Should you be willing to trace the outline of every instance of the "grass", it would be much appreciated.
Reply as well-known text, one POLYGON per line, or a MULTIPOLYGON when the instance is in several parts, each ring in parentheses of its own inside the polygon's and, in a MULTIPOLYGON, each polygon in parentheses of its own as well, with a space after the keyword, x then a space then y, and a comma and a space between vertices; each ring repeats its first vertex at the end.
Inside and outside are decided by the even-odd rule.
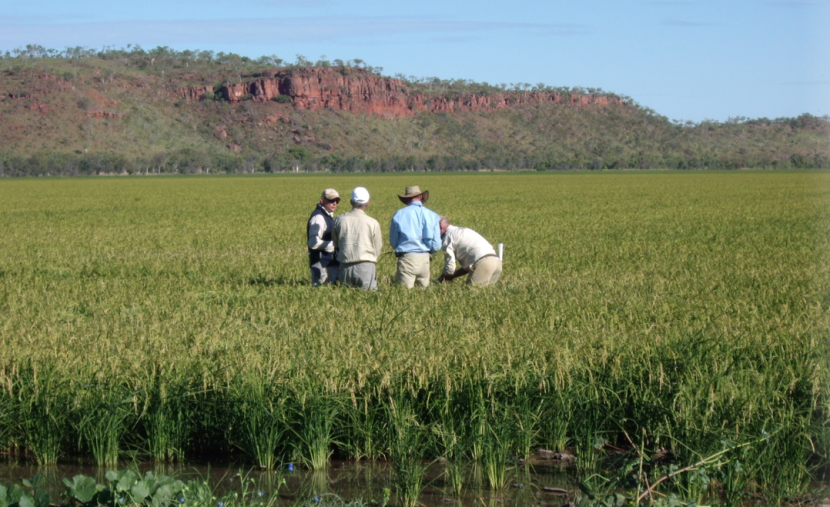
MULTIPOLYGON (((827 461, 830 444, 829 348, 830 266, 830 175, 825 172, 539 174, 0 180, 0 379, 0 415, 0 434, 9 448, 26 447, 44 464, 78 450, 91 456, 98 441, 104 463, 127 451, 151 451, 157 461, 196 456, 224 456, 240 448, 266 469, 292 453, 310 468, 323 469, 330 455, 395 459, 412 474, 399 483, 417 492, 418 467, 442 456, 460 465, 493 456, 521 457, 534 447, 574 450, 584 475, 603 465, 609 446, 622 447, 632 435, 642 456, 670 448, 678 466, 692 464, 731 445, 757 441, 765 432, 775 436, 744 458, 732 451, 706 488, 709 495, 725 486, 731 502, 760 487, 771 504, 802 493, 812 467, 827 461), (378 265, 380 291, 371 292, 309 287, 304 242, 305 222, 322 188, 333 186, 345 194, 360 184, 373 194, 368 213, 385 225, 400 203, 395 195, 413 183, 431 191, 430 208, 506 247, 504 275, 496 288, 473 291, 459 282, 409 292, 392 287, 395 261, 387 245, 378 265), (407 455, 397 443, 416 438, 421 455, 407 455), (396 424, 390 399, 407 412, 396 424), (495 434, 486 414, 502 414, 491 422, 508 428, 495 434), (389 430, 418 428, 414 436, 389 430)), ((493 487, 502 483, 499 458, 490 460, 493 487)), ((683 492, 680 479, 661 483, 665 491, 683 492)), ((442 266, 440 255, 433 260, 434 277, 442 266)))

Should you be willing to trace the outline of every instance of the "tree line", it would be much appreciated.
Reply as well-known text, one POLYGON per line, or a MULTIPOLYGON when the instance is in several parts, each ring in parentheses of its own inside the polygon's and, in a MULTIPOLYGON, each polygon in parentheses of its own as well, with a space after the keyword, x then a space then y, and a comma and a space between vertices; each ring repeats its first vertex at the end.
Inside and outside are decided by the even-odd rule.
POLYGON ((674 155, 662 156, 653 153, 637 155, 623 161, 598 157, 580 157, 546 158, 535 156, 515 156, 472 158, 447 155, 424 157, 409 156, 378 158, 335 155, 316 157, 301 151, 265 156, 249 155, 186 149, 168 153, 162 152, 149 157, 133 158, 118 154, 102 153, 84 155, 45 153, 30 156, 6 155, 0 154, 0 177, 128 175, 223 174, 271 174, 300 172, 359 173, 431 172, 486 171, 555 171, 632 169, 727 170, 747 167, 777 169, 830 169, 830 158, 823 154, 808 156, 796 153, 784 160, 759 160, 750 165, 740 157, 717 158, 708 156, 685 158, 674 155))

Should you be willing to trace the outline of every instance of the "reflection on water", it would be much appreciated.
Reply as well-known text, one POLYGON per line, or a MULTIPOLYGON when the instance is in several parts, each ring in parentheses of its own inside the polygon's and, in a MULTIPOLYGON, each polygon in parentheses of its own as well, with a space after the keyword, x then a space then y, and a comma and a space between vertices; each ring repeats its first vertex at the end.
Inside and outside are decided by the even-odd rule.
MULTIPOLYGON (((291 472, 286 465, 279 471, 270 472, 233 465, 216 466, 203 463, 193 463, 185 465, 171 465, 147 463, 122 465, 120 469, 130 468, 143 475, 146 471, 175 477, 182 480, 207 479, 217 497, 240 490, 240 473, 253 480, 254 488, 249 490, 249 495, 279 495, 278 505, 293 505, 306 500, 334 494, 347 501, 361 499, 367 503, 382 504, 384 498, 390 495, 391 471, 385 462, 332 461, 328 471, 306 471, 295 465, 291 472)), ((436 463, 429 468, 420 502, 426 507, 456 505, 560 505, 567 500, 567 492, 575 489, 574 483, 563 467, 549 463, 539 463, 530 467, 516 467, 511 471, 509 487, 501 492, 492 492, 486 488, 480 467, 470 466, 466 469, 465 490, 461 498, 454 498, 450 484, 445 481, 444 466, 436 463)), ((41 475, 46 479, 45 488, 54 502, 58 503, 64 488, 61 480, 80 474, 92 477, 101 484, 108 484, 105 478, 107 469, 80 463, 64 463, 50 467, 42 467, 20 462, 0 462, 0 485, 20 484, 21 479, 41 475)), ((397 503, 391 491, 391 503, 397 503)))

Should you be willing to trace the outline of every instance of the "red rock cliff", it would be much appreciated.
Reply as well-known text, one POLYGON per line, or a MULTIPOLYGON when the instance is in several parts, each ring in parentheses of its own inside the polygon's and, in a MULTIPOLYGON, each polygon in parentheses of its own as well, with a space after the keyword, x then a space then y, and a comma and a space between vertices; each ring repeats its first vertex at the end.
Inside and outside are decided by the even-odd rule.
MULTIPOLYGON (((373 115, 382 118, 406 118, 422 112, 447 113, 470 111, 493 111, 513 105, 545 102, 562 103, 566 100, 558 92, 500 92, 485 94, 434 95, 413 91, 399 80, 379 76, 360 69, 346 68, 304 68, 285 71, 272 71, 250 82, 224 85, 219 91, 225 100, 236 102, 247 100, 262 102, 273 99, 281 95, 289 97, 296 108, 310 110, 333 109, 373 115)), ((597 106, 601 107, 625 104, 620 97, 590 94, 570 94, 566 101, 576 106, 597 106)), ((210 87, 178 88, 175 93, 185 100, 198 100, 210 91, 210 87)))

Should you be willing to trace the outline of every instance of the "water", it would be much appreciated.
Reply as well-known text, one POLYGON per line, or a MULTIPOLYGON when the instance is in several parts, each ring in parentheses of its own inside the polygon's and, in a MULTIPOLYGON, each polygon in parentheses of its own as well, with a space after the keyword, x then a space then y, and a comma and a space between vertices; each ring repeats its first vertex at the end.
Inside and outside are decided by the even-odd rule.
MULTIPOLYGON (((236 464, 218 466, 206 463, 191 463, 184 465, 162 465, 150 463, 124 463, 119 468, 137 470, 142 476, 146 471, 175 477, 181 480, 207 479, 217 497, 234 492, 241 492, 239 475, 252 479, 253 485, 249 489, 249 495, 269 497, 276 493, 279 497, 276 505, 295 505, 311 499, 335 495, 347 502, 359 499, 368 504, 381 504, 384 497, 384 489, 393 490, 389 464, 381 462, 332 461, 328 470, 319 472, 308 471, 296 464, 290 472, 286 464, 280 471, 266 471, 242 467, 236 464)), ((465 490, 461 498, 454 497, 444 479, 444 466, 439 463, 431 464, 424 482, 426 486, 418 501, 426 507, 453 505, 561 505, 570 498, 576 487, 566 467, 557 460, 536 460, 529 466, 516 465, 510 469, 507 488, 498 493, 487 488, 483 470, 470 466, 466 472, 465 490)), ((46 479, 45 489, 55 504, 60 502, 60 495, 65 489, 62 480, 80 474, 92 477, 101 484, 109 484, 104 475, 108 469, 96 467, 84 462, 66 462, 50 467, 40 467, 24 462, 10 460, 0 464, 0 485, 20 484, 21 479, 41 475, 46 479)), ((394 490, 390 504, 396 504, 394 490)))
MULTIPOLYGON (((334 460, 327 471, 311 472, 296 464, 290 472, 286 463, 279 471, 264 471, 236 464, 219 465, 195 462, 184 465, 162 465, 151 463, 123 463, 118 469, 129 468, 142 474, 148 471, 177 478, 184 481, 207 479, 215 495, 220 497, 228 493, 241 493, 240 476, 254 481, 247 493, 253 498, 262 495, 265 499, 278 494, 276 506, 291 506, 309 502, 316 497, 325 500, 335 495, 346 502, 361 500, 366 505, 381 505, 384 498, 384 489, 393 489, 389 464, 382 462, 362 462, 334 460)), ((418 501, 425 507, 454 505, 461 506, 508 506, 545 505, 558 507, 572 499, 578 488, 569 462, 552 459, 542 459, 537 455, 528 466, 514 465, 508 473, 508 486, 501 492, 494 492, 487 487, 483 469, 471 466, 466 470, 464 494, 459 498, 454 497, 444 478, 444 466, 439 463, 430 464, 425 482, 426 486, 418 501)), ((105 475, 108 469, 93 466, 83 461, 71 462, 66 461, 56 466, 40 467, 24 461, 10 459, 0 463, 0 485, 20 484, 21 479, 41 475, 46 479, 45 487, 54 505, 61 502, 60 495, 65 489, 61 480, 80 474, 92 477, 99 483, 108 484, 105 475)), ((830 483, 826 482, 830 474, 830 469, 817 474, 818 481, 810 487, 812 502, 830 507, 830 483)), ((757 498, 748 498, 744 505, 757 506, 757 498)), ((393 491, 390 504, 397 504, 393 491)))

